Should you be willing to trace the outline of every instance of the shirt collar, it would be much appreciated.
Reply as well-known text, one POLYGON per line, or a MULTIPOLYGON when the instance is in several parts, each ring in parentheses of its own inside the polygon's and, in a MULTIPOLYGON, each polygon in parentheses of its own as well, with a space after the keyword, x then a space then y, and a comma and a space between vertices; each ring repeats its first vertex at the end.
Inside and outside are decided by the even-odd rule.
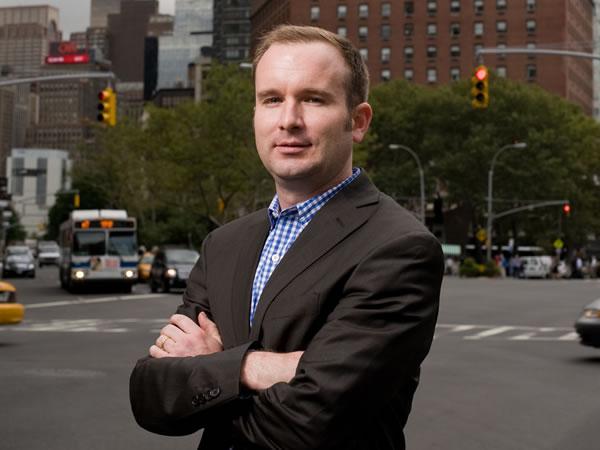
POLYGON ((284 215, 289 216, 297 215, 299 219, 305 221, 310 220, 323 205, 338 192, 353 181, 361 173, 361 169, 356 167, 352 169, 352 174, 337 185, 322 193, 314 196, 305 201, 292 206, 282 211, 280 205, 277 194, 275 194, 268 208, 268 215, 272 229, 279 218, 284 215))

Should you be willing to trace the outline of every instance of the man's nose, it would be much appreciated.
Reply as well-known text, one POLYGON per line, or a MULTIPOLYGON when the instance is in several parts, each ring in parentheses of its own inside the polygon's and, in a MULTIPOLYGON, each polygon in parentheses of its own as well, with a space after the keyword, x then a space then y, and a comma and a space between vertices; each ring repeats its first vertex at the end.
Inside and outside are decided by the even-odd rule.
POLYGON ((299 128, 303 126, 303 121, 301 104, 297 102, 289 101, 284 103, 281 109, 280 125, 279 125, 281 129, 294 129, 299 128))

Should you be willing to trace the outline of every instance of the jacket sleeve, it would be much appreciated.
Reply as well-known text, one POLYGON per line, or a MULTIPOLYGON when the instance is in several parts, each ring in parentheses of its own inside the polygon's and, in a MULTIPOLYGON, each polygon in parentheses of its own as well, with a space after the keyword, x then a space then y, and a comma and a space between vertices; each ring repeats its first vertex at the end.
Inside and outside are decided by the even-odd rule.
MULTIPOLYGON (((212 422, 217 421, 240 396, 240 378, 242 361, 246 353, 255 344, 249 343, 208 355, 193 357, 142 358, 137 363, 130 377, 130 402, 135 419, 140 426, 149 431, 165 435, 183 435, 192 433, 212 422)), ((206 249, 210 235, 203 244, 200 258, 193 270, 188 281, 183 303, 176 312, 186 315, 196 321, 200 310, 211 316, 206 286, 206 249)))
MULTIPOLYGON (((351 426, 359 426, 369 418, 376 417, 384 405, 399 395, 400 386, 418 375, 420 365, 431 347, 438 311, 440 287, 443 274, 443 258, 440 245, 433 236, 423 233, 414 233, 390 241, 374 250, 358 264, 345 286, 344 294, 327 318, 326 322, 313 339, 300 360, 296 375, 289 384, 279 383, 251 397, 243 414, 234 420, 235 440, 265 448, 306 449, 335 448, 351 426)), ((402 400, 410 404, 411 398, 402 400)))

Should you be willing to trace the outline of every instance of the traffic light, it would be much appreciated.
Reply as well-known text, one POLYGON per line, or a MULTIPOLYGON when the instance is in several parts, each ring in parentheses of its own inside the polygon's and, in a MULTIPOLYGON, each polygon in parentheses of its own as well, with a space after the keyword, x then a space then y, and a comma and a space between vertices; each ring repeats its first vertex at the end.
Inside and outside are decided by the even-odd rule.
POLYGON ((562 209, 565 216, 569 216, 571 211, 571 207, 569 203, 564 203, 562 209))
POLYGON ((481 65, 475 68, 474 74, 471 79, 471 104, 474 109, 484 109, 488 107, 489 103, 489 73, 487 67, 483 65, 481 65))
POLYGON ((110 126, 115 126, 117 120, 116 116, 117 112, 116 95, 114 91, 111 87, 107 87, 98 94, 99 103, 97 108, 99 112, 97 118, 98 121, 110 126))

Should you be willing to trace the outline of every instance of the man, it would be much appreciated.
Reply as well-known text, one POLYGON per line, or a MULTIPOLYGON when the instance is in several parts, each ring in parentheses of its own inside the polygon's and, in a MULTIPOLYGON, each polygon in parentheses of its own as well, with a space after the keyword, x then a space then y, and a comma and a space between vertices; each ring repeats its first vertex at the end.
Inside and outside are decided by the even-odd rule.
POLYGON ((207 237, 180 307, 150 349, 150 356, 139 361, 131 376, 130 393, 133 412, 140 426, 164 435, 183 435, 204 428, 200 449, 338 449, 404 449, 403 429, 409 413, 421 363, 430 348, 435 325, 444 263, 439 244, 418 220, 375 188, 362 171, 352 168, 352 145, 363 140, 373 113, 367 101, 368 79, 363 59, 347 40, 319 28, 283 25, 266 35, 257 49, 254 65, 256 98, 254 122, 257 149, 262 162, 275 181, 276 195, 268 211, 262 210, 221 227, 207 237))

